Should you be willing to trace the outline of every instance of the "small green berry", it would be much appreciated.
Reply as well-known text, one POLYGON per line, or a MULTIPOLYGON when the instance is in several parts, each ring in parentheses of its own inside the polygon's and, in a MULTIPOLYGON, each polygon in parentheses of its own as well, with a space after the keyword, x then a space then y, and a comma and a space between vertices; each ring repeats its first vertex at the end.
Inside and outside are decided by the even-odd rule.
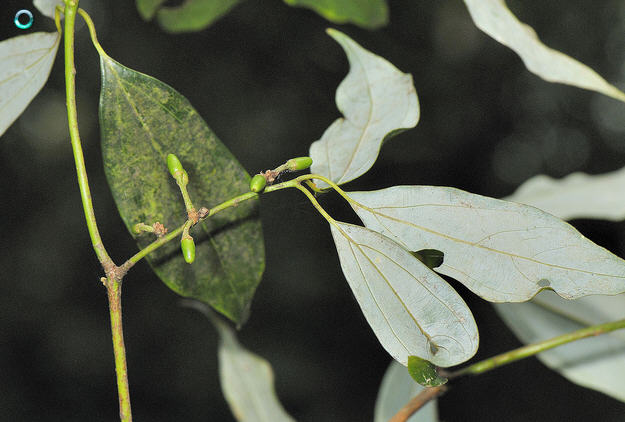
POLYGON ((185 261, 189 264, 193 263, 195 259, 195 246, 193 238, 189 237, 183 237, 181 241, 181 248, 185 261))
POLYGON ((250 190, 257 193, 262 191, 265 187, 267 182, 265 177, 261 174, 257 174, 251 179, 250 184, 250 190))
POLYGON ((312 164, 313 161, 311 157, 297 157, 291 159, 287 161, 288 170, 292 171, 296 171, 303 170, 309 168, 312 164))
POLYGON ((175 154, 168 154, 167 159, 167 165, 172 177, 176 178, 179 173, 184 171, 184 170, 181 163, 175 154))

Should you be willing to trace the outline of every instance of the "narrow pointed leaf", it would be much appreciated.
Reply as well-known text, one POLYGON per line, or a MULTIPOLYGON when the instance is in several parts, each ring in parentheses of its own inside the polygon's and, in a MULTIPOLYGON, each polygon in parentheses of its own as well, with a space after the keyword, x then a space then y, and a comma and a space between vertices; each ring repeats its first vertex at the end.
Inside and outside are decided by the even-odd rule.
POLYGON ((220 381, 223 393, 237 421, 242 422, 294 422, 293 418, 288 415, 280 403, 274 388, 274 375, 271 365, 263 358, 249 351, 238 342, 234 329, 215 315, 205 305, 195 302, 184 304, 196 309, 205 314, 214 325, 220 337, 218 353, 220 381))
POLYGON ((56 32, 37 32, 8 39, 0 42, 0 133, 1 136, 7 129, 22 113, 32 100, 40 91, 48 79, 60 42, 60 35, 56 32))
POLYGON ((440 366, 451 366, 465 361, 474 355, 478 346, 478 333, 472 314, 462 299, 449 284, 399 245, 390 239, 364 227, 333 221, 331 228, 344 274, 367 320, 381 344, 394 359, 405 365, 411 355, 418 356, 440 366))
POLYGON ((339 24, 352 23, 367 29, 375 29, 384 26, 388 23, 388 7, 385 0, 283 0, 288 4, 292 6, 305 7, 315 11, 329 21, 339 24))
MULTIPOLYGON (((209 208, 249 190, 250 177, 227 149, 207 126, 186 98, 167 85, 153 78, 125 67, 105 55, 101 58, 102 76, 102 88, 100 102, 100 118, 105 172, 122 219, 142 248, 155 239, 149 235, 133 233, 132 226, 141 222, 149 224, 160 222, 171 231, 186 221, 186 213, 179 189, 167 170, 166 158, 169 153, 178 156, 189 176, 188 191, 197 209, 203 205, 209 208)), ((219 213, 194 227, 191 232, 196 244, 196 259, 192 265, 186 264, 181 253, 179 241, 172 241, 147 256, 149 263, 164 283, 179 294, 205 301, 239 324, 245 320, 253 294, 260 280, 264 267, 264 250, 261 228, 257 213, 257 200, 251 200, 219 213)))
MULTIPOLYGON (((419 120, 419 105, 411 74, 403 74, 389 62, 365 50, 345 35, 329 28, 328 33, 339 43, 346 52, 350 65, 349 73, 339 86, 336 93, 336 104, 345 117, 338 119, 326 130, 321 139, 311 145, 309 154, 313 160, 311 172, 322 175, 339 184, 345 183, 360 176, 370 169, 377 157, 383 141, 401 130, 414 127, 419 120)), ((325 183, 319 181, 318 186, 325 187, 325 183)))
MULTIPOLYGON (((592 325, 613 321, 625 318, 625 295, 605 296, 590 296, 571 301, 564 300, 551 292, 541 292, 532 302, 517 304, 496 304, 495 309, 520 340, 527 344, 544 340, 592 325)), ((599 391, 625 402, 625 331, 619 330, 598 336, 577 341, 540 353, 536 356, 546 365, 576 384, 599 391)))
MULTIPOLYGON (((387 422, 407 403, 415 396, 423 390, 424 388, 413 380, 404 366, 393 360, 387 370, 383 378, 376 401, 374 415, 374 422, 387 422)), ((407 420, 407 422, 438 422, 437 400, 435 399, 428 403, 421 409, 407 420)))
POLYGON ((160 26, 165 30, 172 33, 198 31, 207 28, 243 0, 188 0, 180 5, 173 7, 164 7, 159 9, 157 13, 157 19, 160 26))
POLYGON ((448 379, 438 374, 436 367, 430 362, 415 356, 409 356, 407 368, 410 375, 416 382, 425 387, 433 387, 442 385, 447 383, 448 379))
POLYGON ((64 8, 64 4, 63 0, 33 0, 33 5, 44 15, 50 18, 54 19, 56 6, 58 5, 64 8))
POLYGON ((370 192, 348 193, 359 205, 353 204, 354 209, 367 227, 393 239, 413 251, 429 248, 443 251, 444 262, 436 271, 457 279, 486 300, 497 302, 516 302, 528 300, 543 288, 553 289, 562 297, 570 299, 592 294, 617 294, 625 291, 625 261, 585 238, 570 225, 553 216, 533 207, 486 197, 447 187, 419 186, 397 186, 370 192))
POLYGON ((509 47, 519 55, 529 70, 547 81, 561 83, 595 91, 625 102, 625 93, 607 82, 591 68, 568 56, 543 44, 538 38, 534 30, 529 26, 519 21, 508 9, 504 0, 465 0, 466 5, 476 26, 497 41, 509 47))
POLYGON ((583 173, 573 173, 561 179, 556 179, 543 175, 536 176, 523 183, 513 194, 505 199, 511 201, 518 202, 533 206, 566 220, 578 218, 590 218, 620 221, 625 218, 625 196, 623 192, 625 185, 625 168, 613 172, 597 175, 590 175, 583 173))

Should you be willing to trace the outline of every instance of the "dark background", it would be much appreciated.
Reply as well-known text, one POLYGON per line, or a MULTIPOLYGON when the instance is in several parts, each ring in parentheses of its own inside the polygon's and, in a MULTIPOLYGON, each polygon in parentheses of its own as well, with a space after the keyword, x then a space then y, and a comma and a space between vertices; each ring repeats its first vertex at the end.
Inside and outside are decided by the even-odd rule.
MULTIPOLYGON (((523 180, 541 172, 558 178, 576 170, 597 173, 620 169, 625 161, 625 105, 598 94, 545 82, 526 71, 517 55, 476 30, 462 2, 390 0, 391 24, 380 31, 366 31, 350 25, 336 26, 363 46, 413 74, 421 106, 420 125, 386 143, 372 171, 346 186, 350 189, 373 189, 402 184, 448 185, 495 197, 509 195, 523 180)), ((106 296, 98 278, 103 274, 92 250, 84 222, 66 124, 61 50, 46 87, 0 140, 0 420, 109 421, 117 419, 118 410, 106 296)), ((184 94, 251 174, 274 166, 293 156, 306 155, 309 147, 339 115, 334 102, 334 91, 349 69, 343 51, 324 31, 330 24, 311 11, 288 7, 280 0, 245 2, 205 31, 182 35, 166 35, 156 24, 142 22, 132 1, 80 2, 94 19, 102 47, 120 63, 166 82, 184 94)), ((390 360, 366 323, 342 275, 327 225, 299 193, 285 191, 263 197, 261 204, 267 254, 266 272, 253 303, 251 319, 239 334, 243 345, 269 360, 275 369, 277 391, 287 410, 299 421, 371 421, 378 385, 390 360)), ((160 282, 143 262, 125 278, 123 306, 133 413, 137 421, 233 421, 219 388, 216 358, 217 334, 201 314, 178 306, 179 297, 160 282)), ((475 378, 458 380, 439 402, 442 421, 624 421, 625 405, 602 394, 573 385, 532 358, 475 378)), ((570 1, 509 1, 512 11, 535 28, 545 43, 583 61, 613 83, 625 82, 625 8, 620 1, 570 1)), ((106 246, 118 264, 137 250, 122 224, 103 176, 97 114, 100 81, 98 59, 84 28, 77 35, 77 85, 80 125, 97 217, 106 246)), ((473 311, 482 337, 478 360, 520 345, 487 304, 452 280, 473 311)), ((586 236, 622 256, 625 225, 598 221, 573 222, 586 236)), ((332 195, 323 204, 337 219, 355 221, 354 215, 332 195)), ((2 23, 3 39, 14 34, 11 11, 2 23)), ((36 24, 51 30, 52 22, 36 14, 36 24)))

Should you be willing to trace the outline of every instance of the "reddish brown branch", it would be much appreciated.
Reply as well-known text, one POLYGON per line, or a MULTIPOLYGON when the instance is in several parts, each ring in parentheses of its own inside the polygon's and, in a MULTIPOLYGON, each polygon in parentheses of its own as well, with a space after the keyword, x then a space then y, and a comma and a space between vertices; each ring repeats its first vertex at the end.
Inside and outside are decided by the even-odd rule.
POLYGON ((406 422, 410 417, 431 400, 443 394, 448 389, 445 385, 434 387, 430 387, 423 390, 413 398, 388 421, 390 422, 406 422))

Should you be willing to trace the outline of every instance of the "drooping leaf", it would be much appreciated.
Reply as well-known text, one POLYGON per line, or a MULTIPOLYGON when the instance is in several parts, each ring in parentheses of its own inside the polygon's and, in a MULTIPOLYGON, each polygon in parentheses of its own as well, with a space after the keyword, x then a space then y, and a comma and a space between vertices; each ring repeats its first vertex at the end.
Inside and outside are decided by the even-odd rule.
MULTIPOLYGON (((393 360, 387 370, 383 378, 376 401, 374 415, 374 422, 387 422, 407 403, 415 396, 424 389, 411 378, 405 367, 393 360)), ((438 422, 437 400, 435 399, 428 403, 421 409, 407 420, 407 422, 438 422)))
POLYGON ((160 26, 165 30, 172 33, 198 31, 206 28, 224 15, 242 0, 188 0, 178 6, 160 8, 157 13, 157 19, 160 26))
POLYGON ((367 29, 374 29, 379 28, 388 24, 388 7, 385 0, 284 0, 288 5, 308 8, 315 11, 329 21, 339 24, 352 23, 367 29))
MULTIPOLYGON (((360 176, 370 169, 377 157, 383 141, 401 130, 414 127, 419 119, 419 105, 411 74, 403 74, 389 62, 365 50, 344 34, 329 28, 328 33, 339 43, 346 52, 350 65, 349 73, 339 86, 336 93, 336 104, 344 116, 338 119, 326 130, 321 139, 311 145, 309 154, 313 160, 311 172, 325 176, 337 184, 345 183, 360 176)), ((318 185, 322 187, 328 186, 319 180, 318 185)))
MULTIPOLYGON (((167 85, 153 78, 125 67, 105 55, 101 58, 102 86, 100 102, 100 119, 105 172, 122 219, 142 248, 154 240, 148 235, 135 235, 131 229, 134 224, 161 222, 171 231, 186 221, 186 213, 179 189, 167 170, 166 158, 169 153, 177 155, 189 176, 188 190, 196 208, 203 206, 210 208, 249 190, 249 176, 228 150, 216 137, 186 98, 167 85)), ((179 294, 205 301, 236 322, 241 323, 245 320, 253 294, 260 280, 264 267, 264 248, 261 228, 257 213, 257 200, 251 200, 219 213, 194 227, 191 232, 196 244, 196 259, 192 265, 186 264, 180 251, 180 243, 174 240, 147 256, 149 263, 164 283, 179 294)))
POLYGON ((435 387, 447 383, 448 379, 438 374, 436 367, 430 362, 415 356, 409 356, 407 368, 410 375, 416 382, 425 387, 435 387))
POLYGON ((381 344, 394 359, 405 365, 411 355, 418 356, 442 367, 459 364, 473 356, 478 346, 478 334, 476 324, 468 307, 451 286, 402 247, 390 239, 364 227, 332 221, 331 229, 344 274, 367 320, 381 344))
POLYGON ((464 0, 473 20, 477 27, 497 41, 507 46, 517 53, 530 71, 547 81, 561 83, 599 92, 603 94, 625 102, 625 93, 608 83, 592 69, 576 60, 556 50, 549 48, 540 41, 532 28, 518 20, 507 7, 504 0, 464 0))
POLYGON ((497 302, 516 302, 528 300, 543 288, 554 289, 560 296, 570 299, 592 294, 617 294, 625 291, 625 261, 587 239, 570 225, 551 215, 533 207, 486 197, 447 187, 419 186, 397 186, 376 191, 347 193, 362 206, 351 204, 367 227, 393 239, 412 251, 430 248, 442 251, 445 255, 444 262, 436 271, 457 279, 486 300, 497 302))
POLYGON ((215 315, 203 304, 196 302, 184 304, 196 309, 208 316, 218 332, 220 339, 218 352, 220 381, 223 393, 236 420, 240 422, 294 422, 293 418, 288 415, 279 401, 274 388, 274 375, 270 364, 263 358, 245 349, 238 341, 234 329, 215 315))
POLYGON ((64 7, 64 3, 63 0, 33 0, 33 4, 43 15, 48 17, 54 19, 55 13, 55 9, 57 5, 64 7))
POLYGON ((0 42, 0 135, 2 135, 21 114, 46 83, 52 67, 60 41, 60 34, 56 32, 39 32, 10 38, 0 42))
MULTIPOLYGON (((541 292, 532 302, 517 304, 496 304, 495 309, 520 340, 527 344, 544 340, 592 325, 613 321, 625 318, 625 295, 605 296, 590 296, 571 301, 564 300, 551 292, 541 292)), ((536 356, 546 365, 574 383, 596 390, 625 402, 625 331, 619 330, 598 336, 577 341, 542 352, 536 356)))
POLYGON ((136 0, 136 6, 140 15, 144 20, 148 21, 152 19, 156 14, 159 8, 162 4, 166 2, 166 0, 136 0))
POLYGON ((622 193, 625 186, 625 168, 613 172, 597 175, 589 175, 582 173, 573 173, 561 179, 556 179, 543 175, 536 176, 526 181, 510 196, 504 199, 511 201, 518 202, 533 206, 566 220, 577 218, 593 218, 614 221, 622 221, 625 217, 625 197, 622 193))

